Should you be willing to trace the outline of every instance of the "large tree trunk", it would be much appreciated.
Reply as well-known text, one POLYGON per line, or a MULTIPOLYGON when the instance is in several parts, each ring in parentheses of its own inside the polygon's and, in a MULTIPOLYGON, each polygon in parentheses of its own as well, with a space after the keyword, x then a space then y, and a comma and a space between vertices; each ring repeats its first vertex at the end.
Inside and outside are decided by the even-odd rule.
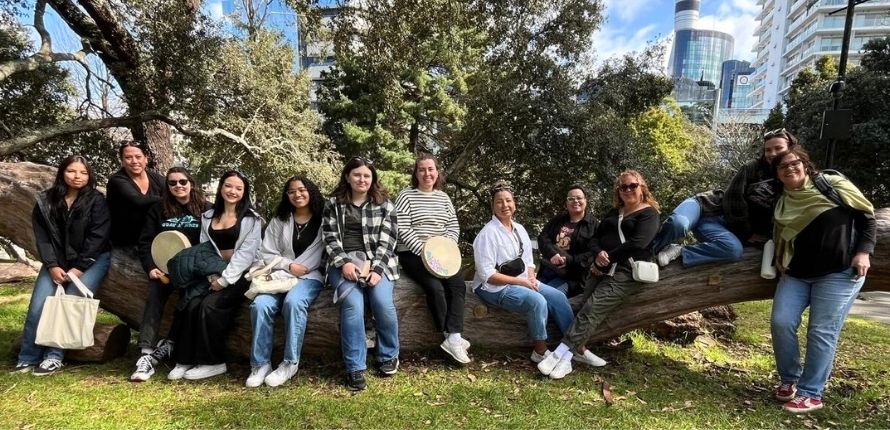
MULTIPOLYGON (((674 264, 662 270, 661 281, 628 298, 626 302, 608 318, 592 340, 605 340, 634 329, 646 327, 653 323, 700 309, 739 302, 772 298, 776 283, 759 277, 760 252, 747 249, 743 261, 730 264, 708 265, 685 270, 674 264)), ((35 251, 30 216, 36 193, 51 184, 53 168, 27 163, 0 163, 0 225, 0 233, 28 251, 35 251)), ((464 334, 478 348, 516 348, 528 345, 525 317, 487 307, 468 289, 464 334)), ((146 285, 146 277, 135 259, 115 251, 110 271, 99 293, 102 307, 136 329, 140 324, 146 285)), ((398 311, 401 347, 405 351, 433 348, 442 340, 441 334, 435 332, 422 292, 413 282, 404 277, 396 283, 394 300, 398 311)), ((304 348, 308 354, 332 353, 338 350, 340 337, 338 333, 339 309, 331 303, 331 290, 325 290, 312 306, 304 348)), ((890 260, 886 256, 890 248, 890 207, 878 211, 878 245, 864 290, 890 291, 890 260)), ((249 351, 251 329, 248 319, 248 304, 242 307, 229 340, 230 347, 237 356, 246 357, 249 351)))

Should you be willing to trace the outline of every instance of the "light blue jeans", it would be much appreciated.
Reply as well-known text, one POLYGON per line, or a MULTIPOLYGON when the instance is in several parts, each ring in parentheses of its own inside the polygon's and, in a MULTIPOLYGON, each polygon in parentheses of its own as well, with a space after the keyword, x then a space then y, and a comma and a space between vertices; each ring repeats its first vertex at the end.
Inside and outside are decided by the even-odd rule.
POLYGON ((542 341, 548 338, 546 327, 548 315, 552 316, 562 334, 566 333, 571 325, 574 317, 569 301, 565 294, 546 284, 539 282, 539 292, 522 286, 509 285, 497 292, 491 292, 484 290, 480 287, 475 289, 476 294, 485 302, 491 305, 513 312, 525 313, 530 337, 535 341, 542 341))
POLYGON ((796 383, 798 395, 820 398, 832 368, 840 332, 850 309, 864 283, 865 277, 853 281, 854 268, 814 278, 802 279, 786 275, 782 276, 777 287, 772 308, 771 321, 772 340, 777 369, 783 383, 796 383), (810 307, 805 361, 802 367, 797 332, 801 321, 801 316, 806 307, 810 307))
POLYGON ((707 263, 740 261, 742 257, 743 245, 737 237, 729 231, 724 220, 723 216, 701 216, 701 206, 695 198, 691 197, 679 204, 663 224, 654 241, 653 249, 658 252, 670 244, 686 236, 688 232, 692 231, 698 243, 682 247, 682 263, 684 267, 691 267, 707 263))
POLYGON ((251 353, 251 367, 258 367, 270 363, 274 342, 273 338, 274 322, 275 317, 280 309, 285 326, 283 357, 284 362, 295 364, 299 363, 307 323, 309 307, 319 294, 323 287, 323 283, 317 280, 301 279, 296 286, 286 293, 257 295, 250 307, 250 315, 253 331, 251 353))
MULTIPOLYGON (((41 346, 35 343, 37 327, 41 316, 46 298, 55 294, 56 288, 45 264, 39 272, 34 286, 23 330, 21 348, 18 358, 18 363, 25 363, 35 365, 44 359, 54 358, 60 360, 64 359, 64 351, 61 349, 41 346)), ((94 293, 98 290, 108 270, 110 263, 111 253, 107 252, 100 255, 92 265, 83 274, 80 279, 89 290, 94 293)), ((80 295, 79 290, 68 282, 64 287, 66 294, 80 295)))
MULTIPOLYGON (((341 299, 340 316, 341 347, 347 373, 366 369, 367 349, 365 335, 365 303, 368 302, 374 318, 376 331, 376 353, 378 362, 388 361, 399 356, 398 320, 395 306, 393 300, 393 283, 384 274, 379 283, 373 287, 355 287, 346 297, 341 299)), ((330 285, 338 286, 342 277, 342 269, 330 267, 328 274, 330 285)), ((346 284, 352 283, 345 280, 346 284)))

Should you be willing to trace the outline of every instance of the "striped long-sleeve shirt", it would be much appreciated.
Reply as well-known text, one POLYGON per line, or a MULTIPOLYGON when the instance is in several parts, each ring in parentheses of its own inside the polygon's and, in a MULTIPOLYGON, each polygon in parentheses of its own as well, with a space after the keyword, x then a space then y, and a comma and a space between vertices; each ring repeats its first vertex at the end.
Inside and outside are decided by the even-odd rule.
POLYGON ((422 254, 424 244, 429 237, 436 236, 445 236, 457 242, 459 235, 459 226, 455 210, 451 201, 447 194, 440 190, 435 190, 431 192, 423 192, 414 188, 408 188, 399 193, 395 203, 399 221, 398 226, 398 251, 409 251, 417 255, 422 254))

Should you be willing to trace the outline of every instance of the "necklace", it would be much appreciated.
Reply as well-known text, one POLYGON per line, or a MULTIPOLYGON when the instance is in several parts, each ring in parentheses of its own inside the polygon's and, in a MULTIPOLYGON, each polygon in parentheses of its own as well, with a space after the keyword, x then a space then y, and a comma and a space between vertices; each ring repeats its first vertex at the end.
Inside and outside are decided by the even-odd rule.
POLYGON ((309 224, 311 220, 311 217, 309 221, 308 219, 305 223, 300 223, 295 220, 294 223, 295 223, 296 233, 296 239, 299 240, 303 231, 304 231, 309 224))

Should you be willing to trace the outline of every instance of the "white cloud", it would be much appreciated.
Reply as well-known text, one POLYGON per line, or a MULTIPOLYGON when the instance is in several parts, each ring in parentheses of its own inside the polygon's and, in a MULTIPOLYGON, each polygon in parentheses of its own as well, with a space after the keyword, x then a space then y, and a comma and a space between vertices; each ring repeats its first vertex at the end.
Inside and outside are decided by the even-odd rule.
POLYGON ((634 51, 638 51, 644 48, 648 42, 653 41, 656 37, 654 31, 656 27, 653 23, 641 28, 629 35, 618 29, 608 25, 593 34, 593 47, 596 52, 597 60, 602 61, 616 55, 622 55, 634 51))
POLYGON ((626 22, 632 21, 642 14, 652 12, 651 8, 657 2, 650 0, 605 0, 605 14, 609 17, 616 17, 619 21, 626 22))
POLYGON ((207 2, 204 7, 206 8, 206 12, 212 19, 217 20, 221 20, 224 18, 224 14, 222 1, 214 1, 212 2, 207 2))

